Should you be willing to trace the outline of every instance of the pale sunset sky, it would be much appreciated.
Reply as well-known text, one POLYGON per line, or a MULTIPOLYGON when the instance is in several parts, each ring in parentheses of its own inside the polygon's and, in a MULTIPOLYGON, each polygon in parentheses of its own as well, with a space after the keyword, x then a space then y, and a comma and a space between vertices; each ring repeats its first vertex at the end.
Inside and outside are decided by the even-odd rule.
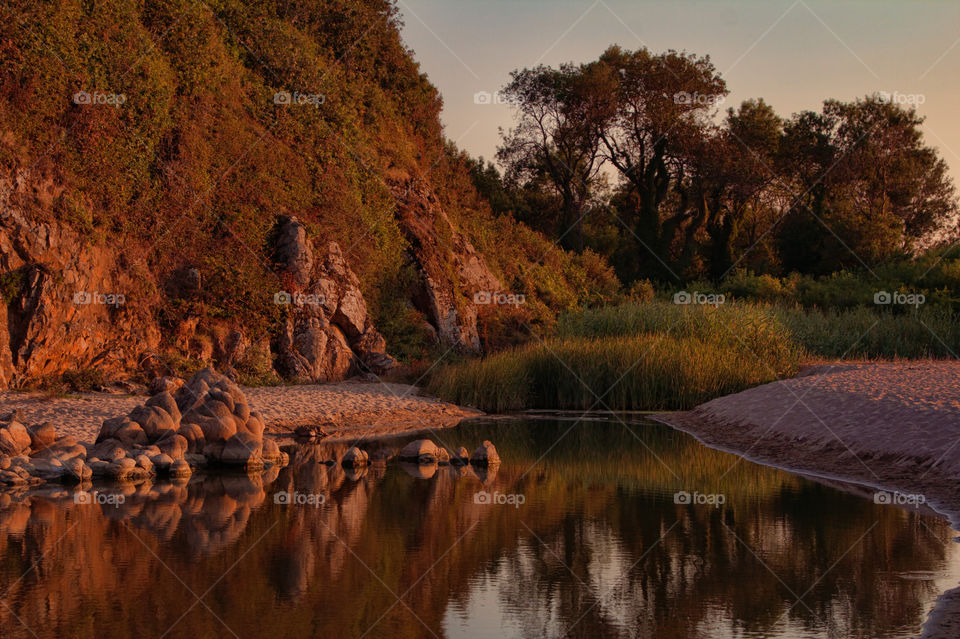
POLYGON ((473 155, 492 159, 499 141, 498 128, 512 125, 511 107, 503 104, 475 104, 474 94, 480 91, 494 93, 508 81, 510 70, 529 66, 594 60, 612 43, 631 50, 644 46, 657 53, 671 48, 709 56, 727 82, 730 94, 720 111, 751 97, 762 97, 784 117, 801 110, 819 108, 826 97, 847 100, 882 90, 904 101, 923 102, 916 107, 925 120, 925 142, 938 148, 960 184, 960 1, 865 0, 861 1, 774 0, 738 2, 719 1, 555 0, 400 0, 404 40, 444 98, 443 120, 447 136, 473 155))

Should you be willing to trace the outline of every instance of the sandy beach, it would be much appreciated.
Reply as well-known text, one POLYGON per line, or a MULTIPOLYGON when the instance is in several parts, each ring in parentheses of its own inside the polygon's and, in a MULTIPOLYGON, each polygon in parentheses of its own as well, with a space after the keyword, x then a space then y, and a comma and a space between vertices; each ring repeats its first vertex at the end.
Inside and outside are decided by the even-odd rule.
MULTIPOLYGON (((252 409, 260 412, 270 431, 280 433, 287 432, 298 426, 329 422, 340 424, 337 428, 325 427, 331 436, 379 436, 426 429, 451 427, 466 417, 478 416, 482 413, 419 394, 416 387, 403 384, 347 381, 335 384, 244 388, 252 409)), ((130 410, 146 401, 147 396, 92 393, 61 397, 40 393, 5 391, 0 394, 0 414, 19 409, 26 424, 33 424, 48 421, 54 425, 59 435, 71 435, 81 441, 94 441, 104 419, 127 414, 130 410)))
POLYGON ((894 363, 845 364, 811 367, 797 377, 772 383, 708 402, 690 411, 658 415, 658 419, 693 434, 707 444, 735 452, 754 460, 794 470, 925 495, 928 504, 950 517, 955 525, 960 524, 960 493, 954 484, 960 473, 960 361, 925 361, 894 363))
MULTIPOLYGON (((927 504, 950 519, 956 529, 960 521, 960 361, 915 361, 911 362, 840 364, 807 368, 798 377, 769 384, 708 402, 688 412, 660 414, 654 418, 690 433, 708 445, 741 455, 747 459, 815 476, 858 483, 891 493, 894 499, 916 500, 918 494, 927 504)), ((955 589, 943 594, 924 628, 923 637, 960 637, 960 591, 955 589)))

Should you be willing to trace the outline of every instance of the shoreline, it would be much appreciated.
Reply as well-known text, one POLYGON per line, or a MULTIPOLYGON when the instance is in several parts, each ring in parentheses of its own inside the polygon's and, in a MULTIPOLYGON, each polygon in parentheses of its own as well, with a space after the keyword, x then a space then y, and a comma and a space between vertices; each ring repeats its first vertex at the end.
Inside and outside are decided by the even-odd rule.
MULTIPOLYGON (((688 411, 650 415, 652 419, 688 433, 706 445, 755 462, 824 481, 851 484, 905 498, 922 495, 924 505, 946 518, 954 529, 960 529, 960 399, 960 361, 928 361, 844 364, 813 367, 794 377, 716 399, 688 411)), ((920 633, 925 638, 960 636, 960 585, 940 594, 920 633)))
MULTIPOLYGON (((458 406, 429 396, 420 395, 417 387, 403 384, 372 382, 346 381, 340 383, 266 387, 243 387, 251 408, 261 414, 268 433, 283 435, 292 433, 296 427, 323 424, 331 437, 340 438, 390 436, 430 429, 452 427, 464 419, 484 415, 481 411, 458 406)), ((24 423, 28 425, 50 421, 59 436, 70 435, 80 442, 94 442, 103 420, 127 414, 134 408, 144 403, 149 396, 128 394, 88 393, 59 397, 40 392, 4 391, 0 394, 0 413, 20 411, 24 423)))
POLYGON ((790 378, 712 400, 689 411, 653 414, 651 418, 691 434, 706 445, 740 456, 748 460, 793 472, 852 483, 883 490, 925 495, 925 503, 960 527, 960 490, 952 489, 960 479, 960 394, 954 399, 942 394, 944 386, 960 389, 960 362, 944 361, 894 363, 844 364, 817 367, 790 378))

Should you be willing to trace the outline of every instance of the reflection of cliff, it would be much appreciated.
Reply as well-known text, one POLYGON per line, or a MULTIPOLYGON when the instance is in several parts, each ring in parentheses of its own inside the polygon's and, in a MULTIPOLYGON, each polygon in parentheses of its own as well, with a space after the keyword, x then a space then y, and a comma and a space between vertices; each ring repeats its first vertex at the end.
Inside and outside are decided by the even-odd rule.
MULTIPOLYGON (((644 433, 657 458, 630 436, 619 440, 613 428, 589 423, 589 431, 558 442, 549 459, 529 472, 543 446, 537 428, 525 435, 469 426, 442 433, 447 446, 469 446, 488 436, 496 442, 505 462, 485 486, 470 468, 438 467, 429 479, 414 478, 393 460, 354 474, 326 461, 342 457, 347 445, 302 446, 293 452, 290 466, 261 480, 237 476, 196 478, 185 486, 144 486, 132 490, 120 507, 75 505, 69 495, 48 493, 0 501, 0 591, 11 589, 3 600, 41 637, 95 637, 106 622, 118 630, 110 636, 158 635, 177 621, 174 636, 217 636, 229 634, 205 605, 241 636, 360 636, 372 626, 371 636, 417 637, 445 631, 483 619, 521 636, 651 636, 671 638, 789 632, 831 624, 839 636, 876 636, 893 629, 917 630, 925 605, 936 595, 932 582, 898 577, 899 573, 942 570, 949 532, 943 521, 837 493, 777 471, 747 465, 736 471, 740 486, 717 478, 730 468, 730 457, 657 432, 644 433), (669 492, 689 481, 712 483, 731 487, 729 503, 720 508, 675 505, 669 492), (479 488, 526 496, 522 507, 474 503, 479 488), (325 496, 322 505, 274 503, 276 491, 325 496), (816 583, 800 605, 791 593, 803 594, 816 583), (665 471, 661 462, 670 464, 678 478, 665 471)), ((0 607, 3 636, 31 636, 5 608, 0 607)), ((387 457, 403 442, 369 444, 369 452, 387 457)))

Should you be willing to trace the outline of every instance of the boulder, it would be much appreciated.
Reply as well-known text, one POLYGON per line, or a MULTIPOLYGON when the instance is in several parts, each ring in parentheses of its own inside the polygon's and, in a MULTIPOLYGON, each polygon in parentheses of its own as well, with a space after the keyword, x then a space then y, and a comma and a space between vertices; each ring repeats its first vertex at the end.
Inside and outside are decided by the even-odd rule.
POLYGON ((63 481, 74 483, 89 480, 92 476, 92 471, 81 458, 76 457, 64 463, 65 472, 62 476, 63 481))
POLYGON ((165 473, 169 471, 174 462, 174 461, 170 456, 162 453, 150 457, 150 461, 156 469, 157 471, 165 473))
MULTIPOLYGON (((256 412, 250 414, 243 427, 243 431, 244 429, 258 439, 262 439, 265 428, 265 425, 260 415, 256 412)), ((238 432, 240 429, 238 426, 238 432)))
POLYGON ((448 450, 442 447, 437 447, 437 462, 441 465, 446 465, 450 464, 451 456, 448 450))
POLYGON ((250 408, 246 401, 236 402, 233 410, 234 414, 238 419, 239 421, 246 422, 249 418, 251 414, 250 408))
POLYGON ((87 449, 87 458, 96 458, 108 462, 125 457, 127 452, 120 442, 114 439, 110 439, 98 443, 87 449))
POLYGON ((115 432, 114 437, 124 445, 130 447, 147 443, 148 439, 147 435, 143 428, 136 422, 128 420, 122 427, 115 432))
POLYGON ((402 448, 398 456, 401 461, 407 461, 428 464, 437 463, 439 449, 435 443, 427 439, 421 439, 410 442, 402 448))
POLYGON ((217 442, 225 442, 235 435, 237 431, 236 421, 232 415, 228 415, 223 417, 217 417, 197 418, 197 422, 201 429, 204 440, 208 443, 217 442))
POLYGON ((178 424, 170 413, 158 406, 146 405, 134 408, 130 413, 130 419, 136 422, 140 425, 147 436, 148 440, 153 441, 162 437, 168 432, 176 432, 178 424))
POLYGON ((177 434, 181 436, 187 441, 187 451, 191 453, 202 453, 205 440, 203 432, 199 425, 191 423, 182 423, 177 434))
POLYGON ((126 481, 134 479, 138 477, 136 460, 127 457, 114 461, 107 465, 105 476, 115 481, 126 481))
POLYGON ((153 472, 154 468, 153 464, 150 459, 146 454, 141 454, 136 457, 136 462, 138 466, 149 472, 153 472))
POLYGON ((28 433, 31 441, 31 448, 35 451, 39 451, 52 445, 56 439, 56 432, 54 426, 49 422, 42 422, 44 423, 34 425, 27 428, 28 433))
POLYGON ((49 459, 53 458, 57 459, 62 463, 66 463, 69 459, 79 458, 84 459, 87 455, 87 450, 85 446, 77 442, 76 439, 70 436, 64 436, 48 446, 33 454, 33 459, 49 459))
POLYGON ((97 443, 109 439, 116 439, 116 433, 123 428, 132 423, 136 423, 127 416, 121 416, 107 419, 103 421, 96 440, 97 443))
POLYGON ((170 432, 155 443, 162 453, 166 454, 174 460, 183 459, 188 449, 188 441, 182 435, 170 432))
POLYGON ((472 454, 470 458, 471 465, 484 466, 498 464, 500 463, 500 458, 494 445, 489 440, 485 440, 472 454))
MULTIPOLYGON (((208 391, 208 396, 209 400, 217 401, 223 404, 228 412, 230 414, 234 413, 235 405, 234 399, 229 392, 215 386, 208 391)), ((216 410, 220 410, 218 406, 216 410)))
POLYGON ((466 447, 460 446, 453 457, 452 461, 454 464, 463 465, 467 464, 469 461, 469 453, 466 447))
POLYGON ((91 470, 92 476, 97 477, 102 477, 106 476, 112 463, 97 459, 90 459, 87 464, 91 470))
POLYGON ((156 394, 147 400, 145 406, 155 406, 161 408, 169 414, 173 420, 175 424, 179 425, 181 418, 181 414, 173 395, 169 392, 164 391, 156 394))
POLYGON ((51 480, 60 479, 67 471, 62 463, 58 460, 56 458, 43 460, 32 460, 31 464, 23 466, 31 476, 39 477, 45 480, 51 480))
POLYGON ((245 431, 241 431, 234 435, 224 444, 223 449, 217 461, 224 464, 240 466, 251 468, 264 465, 261 454, 262 446, 262 440, 245 431))
POLYGON ((161 393, 169 393, 171 396, 184 385, 185 382, 182 378, 169 376, 157 377, 151 381, 148 389, 152 396, 161 393))
POLYGON ((346 468, 354 468, 365 467, 369 462, 368 454, 355 446, 347 450, 340 463, 346 468))
POLYGON ((283 454, 279 446, 275 440, 271 438, 263 438, 262 445, 261 455, 264 460, 273 464, 277 464, 281 461, 283 454))
POLYGON ((0 453, 6 454, 12 456, 21 454, 29 450, 31 446, 31 438, 26 428, 20 423, 16 421, 11 421, 0 428, 0 453))
POLYGON ((365 352, 360 355, 361 368, 366 370, 378 377, 386 375, 397 368, 397 361, 391 356, 385 353, 377 352, 365 352))

